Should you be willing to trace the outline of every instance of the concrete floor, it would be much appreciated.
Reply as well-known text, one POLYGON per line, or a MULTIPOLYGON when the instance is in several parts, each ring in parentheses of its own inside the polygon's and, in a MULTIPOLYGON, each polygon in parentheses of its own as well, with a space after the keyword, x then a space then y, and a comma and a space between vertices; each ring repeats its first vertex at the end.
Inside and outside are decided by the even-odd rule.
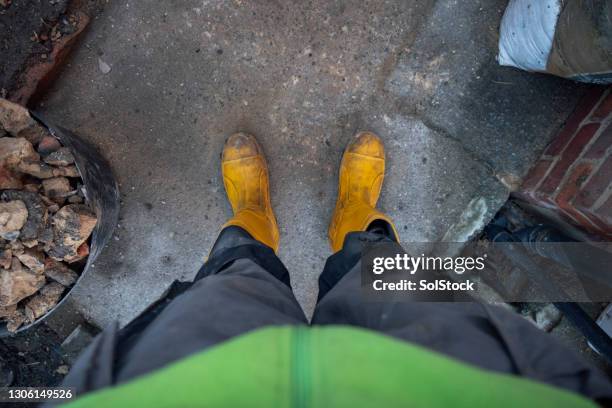
POLYGON ((70 128, 97 145, 112 164, 122 191, 121 219, 114 239, 73 293, 73 300, 92 321, 103 326, 116 319, 123 325, 162 293, 171 281, 195 276, 222 225, 231 214, 220 179, 219 158, 225 137, 238 130, 255 133, 265 149, 271 170, 272 198, 281 230, 280 256, 290 270, 295 294, 308 314, 312 313, 317 291, 317 278, 330 251, 325 235, 335 200, 337 169, 344 146, 358 130, 375 130, 387 144, 388 172, 380 207, 394 219, 404 242, 425 242, 466 239, 495 213, 507 197, 508 187, 524 174, 584 91, 572 82, 498 66, 495 61, 498 25, 507 0, 457 1, 170 1, 166 2, 114 0, 94 21, 63 75, 38 109, 56 124, 70 128))

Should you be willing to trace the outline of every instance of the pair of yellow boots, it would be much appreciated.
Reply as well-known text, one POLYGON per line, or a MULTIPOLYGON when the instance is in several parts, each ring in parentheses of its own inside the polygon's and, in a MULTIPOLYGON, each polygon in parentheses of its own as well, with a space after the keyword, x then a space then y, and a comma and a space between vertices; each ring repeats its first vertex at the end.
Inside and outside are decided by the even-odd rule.
MULTIPOLYGON (((391 220, 375 208, 381 191, 385 168, 385 156, 383 142, 375 135, 368 132, 360 132, 346 148, 342 159, 339 178, 338 196, 328 233, 331 247, 334 253, 341 249, 347 232, 364 231, 375 221, 386 221, 397 239, 397 233, 391 220)), ((279 231, 270 200, 268 168, 261 147, 253 136, 241 132, 229 137, 225 144, 222 157, 222 174, 227 195, 232 207, 234 215, 224 226, 239 226, 251 234, 254 238, 270 247, 277 253, 279 245, 279 231)))

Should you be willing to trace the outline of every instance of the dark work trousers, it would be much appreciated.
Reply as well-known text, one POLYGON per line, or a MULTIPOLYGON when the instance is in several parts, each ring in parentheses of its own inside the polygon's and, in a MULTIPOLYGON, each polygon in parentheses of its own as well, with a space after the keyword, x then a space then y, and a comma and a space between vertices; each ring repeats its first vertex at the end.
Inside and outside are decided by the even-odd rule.
MULTIPOLYGON (((83 353, 65 380, 64 385, 76 388, 78 394, 124 382, 162 367, 174 361, 216 345, 231 338, 265 326, 309 324, 292 292, 287 270, 271 249, 253 238, 241 228, 229 227, 223 230, 214 246, 209 259, 192 282, 174 282, 163 297, 121 330, 111 327, 102 332, 83 353)), ((347 235, 343 249, 329 258, 319 279, 319 297, 311 325, 352 325, 372 330, 422 346, 487 370, 519 375, 573 391, 600 401, 612 399, 612 385, 604 374, 520 316, 500 308, 479 303, 421 302, 372 302, 359 300, 361 279, 360 258, 363 246, 390 241, 384 234, 373 232, 356 232, 347 235)))

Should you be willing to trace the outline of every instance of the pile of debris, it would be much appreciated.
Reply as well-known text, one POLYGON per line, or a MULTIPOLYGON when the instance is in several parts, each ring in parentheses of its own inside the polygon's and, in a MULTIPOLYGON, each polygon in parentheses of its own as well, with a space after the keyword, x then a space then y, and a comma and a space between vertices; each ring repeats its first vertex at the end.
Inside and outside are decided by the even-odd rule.
POLYGON ((0 98, 0 317, 6 321, 7 329, 14 333, 21 325, 31 323, 45 314, 59 301, 63 293, 76 281, 78 274, 68 265, 85 259, 89 253, 88 240, 97 222, 97 217, 85 200, 84 188, 71 151, 65 147, 41 125, 31 117, 27 109, 0 98))

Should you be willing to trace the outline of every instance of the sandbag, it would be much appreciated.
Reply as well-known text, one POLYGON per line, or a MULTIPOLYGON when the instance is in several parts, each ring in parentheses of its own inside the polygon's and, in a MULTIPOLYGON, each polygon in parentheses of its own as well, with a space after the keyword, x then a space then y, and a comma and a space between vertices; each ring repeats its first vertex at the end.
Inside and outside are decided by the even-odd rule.
POLYGON ((500 27, 500 32, 498 62, 502 65, 516 67, 527 71, 548 73, 583 82, 602 84, 612 84, 612 1, 606 0, 511 0, 506 8, 500 27))

